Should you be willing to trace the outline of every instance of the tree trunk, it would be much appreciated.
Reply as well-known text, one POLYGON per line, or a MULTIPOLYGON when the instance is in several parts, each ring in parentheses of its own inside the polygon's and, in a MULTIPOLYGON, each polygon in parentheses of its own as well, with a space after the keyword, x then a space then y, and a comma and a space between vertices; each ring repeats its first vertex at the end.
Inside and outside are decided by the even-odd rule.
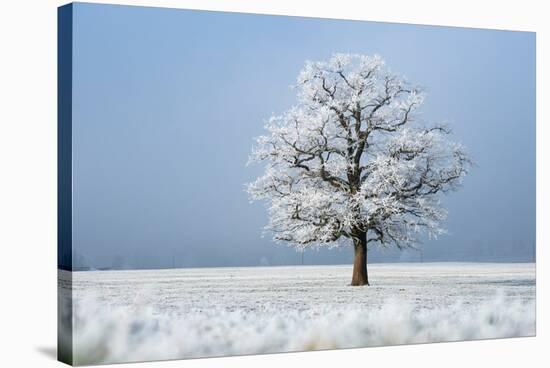
POLYGON ((356 286, 369 285, 368 279, 367 264, 367 239, 366 232, 360 232, 358 238, 354 242, 354 252, 355 252, 352 278, 351 285, 356 286))

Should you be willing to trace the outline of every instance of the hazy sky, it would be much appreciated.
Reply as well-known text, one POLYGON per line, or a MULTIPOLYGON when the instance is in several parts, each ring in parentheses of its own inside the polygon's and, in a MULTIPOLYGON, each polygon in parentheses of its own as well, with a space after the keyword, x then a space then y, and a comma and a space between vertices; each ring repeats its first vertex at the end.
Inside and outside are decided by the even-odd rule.
MULTIPOLYGON (((531 33, 304 18, 193 11, 141 7, 77 4, 74 9, 73 132, 73 244, 76 262, 98 267, 115 265, 128 267, 225 266, 298 263, 301 256, 294 250, 260 235, 268 217, 262 203, 250 203, 243 186, 261 173, 261 166, 245 167, 254 137, 263 133, 264 122, 271 114, 283 112, 295 102, 295 92, 290 88, 306 60, 325 60, 336 52, 380 54, 392 69, 425 88, 428 95, 422 112, 425 122, 447 122, 454 130, 454 139, 465 144, 477 164, 465 180, 463 188, 443 199, 450 214, 446 226, 450 234, 425 242, 423 260, 518 261, 533 260, 535 237, 535 34, 531 33)), ((351 248, 305 252, 305 263, 351 263, 351 248)), ((369 251, 371 261, 419 260, 419 252, 369 251)))

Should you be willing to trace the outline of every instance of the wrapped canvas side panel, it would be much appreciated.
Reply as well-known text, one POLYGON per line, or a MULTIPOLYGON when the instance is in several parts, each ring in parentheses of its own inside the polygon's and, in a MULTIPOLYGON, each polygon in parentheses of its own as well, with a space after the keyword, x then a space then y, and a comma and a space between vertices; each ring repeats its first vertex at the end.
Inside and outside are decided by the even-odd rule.
POLYGON ((58 360, 69 364, 73 363, 73 329, 72 296, 72 279, 71 275, 72 267, 72 59, 73 5, 69 4, 58 8, 58 360))

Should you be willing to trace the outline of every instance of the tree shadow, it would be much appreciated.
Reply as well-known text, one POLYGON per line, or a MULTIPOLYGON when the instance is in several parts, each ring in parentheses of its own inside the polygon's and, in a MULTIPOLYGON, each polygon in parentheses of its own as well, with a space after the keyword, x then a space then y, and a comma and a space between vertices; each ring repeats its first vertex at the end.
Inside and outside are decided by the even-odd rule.
POLYGON ((37 347, 36 350, 40 353, 49 358, 55 360, 57 360, 57 348, 55 347, 47 346, 45 347, 37 347))

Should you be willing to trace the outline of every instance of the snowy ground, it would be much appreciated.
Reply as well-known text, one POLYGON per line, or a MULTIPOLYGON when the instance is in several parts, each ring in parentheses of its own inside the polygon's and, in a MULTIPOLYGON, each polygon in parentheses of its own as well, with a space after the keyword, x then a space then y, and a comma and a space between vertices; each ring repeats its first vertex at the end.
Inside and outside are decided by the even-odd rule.
MULTIPOLYGON (((73 294, 74 358, 76 364, 85 364, 263 353, 404 344, 535 335, 535 264, 487 264, 425 263, 421 264, 369 264, 370 287, 350 287, 351 266, 321 266, 225 268, 131 271, 73 272, 73 294)), ((61 306, 68 306, 70 272, 60 271, 61 306)))

